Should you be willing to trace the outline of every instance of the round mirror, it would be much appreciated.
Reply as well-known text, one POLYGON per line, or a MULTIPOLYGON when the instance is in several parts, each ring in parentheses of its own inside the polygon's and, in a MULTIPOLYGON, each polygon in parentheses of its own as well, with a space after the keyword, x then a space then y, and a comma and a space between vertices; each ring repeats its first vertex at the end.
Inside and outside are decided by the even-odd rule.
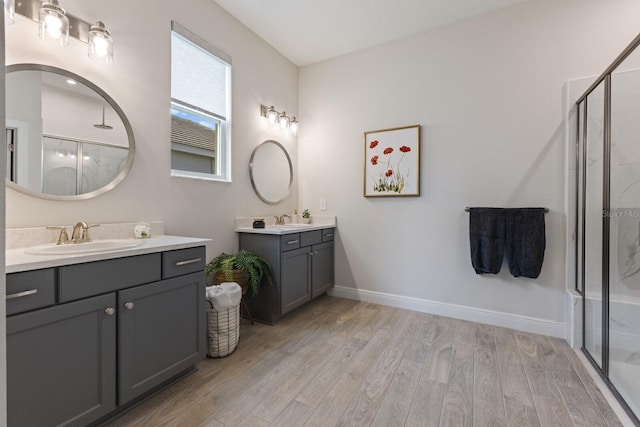
POLYGON ((7 155, 7 182, 10 187, 27 194, 52 200, 77 200, 91 198, 110 190, 123 180, 131 166, 134 156, 134 140, 132 128, 123 111, 109 95, 91 82, 71 72, 54 67, 36 64, 18 64, 6 66, 6 129, 8 150, 7 155))
POLYGON ((284 147, 278 142, 273 140, 266 140, 254 149, 250 161, 250 172, 251 182, 256 193, 261 200, 269 204, 276 204, 284 200, 288 197, 293 179, 293 175, 292 164, 288 153, 284 147))

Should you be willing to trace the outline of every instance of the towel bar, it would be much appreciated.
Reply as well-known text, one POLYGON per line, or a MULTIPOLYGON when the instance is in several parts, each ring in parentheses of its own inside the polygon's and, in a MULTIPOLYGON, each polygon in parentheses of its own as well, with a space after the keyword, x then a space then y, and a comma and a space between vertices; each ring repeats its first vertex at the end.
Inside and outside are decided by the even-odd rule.
MULTIPOLYGON (((465 207, 465 212, 469 212, 470 211, 470 207, 465 207)), ((549 208, 544 208, 545 213, 548 213, 549 212, 549 208)))

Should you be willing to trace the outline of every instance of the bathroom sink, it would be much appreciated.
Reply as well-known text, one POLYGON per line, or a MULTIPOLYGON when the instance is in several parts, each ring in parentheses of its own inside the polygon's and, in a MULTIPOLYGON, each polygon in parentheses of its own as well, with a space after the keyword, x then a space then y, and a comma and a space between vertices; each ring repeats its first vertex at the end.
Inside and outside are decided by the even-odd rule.
POLYGON ((121 250, 134 248, 142 244, 142 240, 130 239, 110 239, 108 240, 98 240, 82 243, 70 243, 61 245, 49 244, 31 247, 24 250, 25 254, 36 255, 61 255, 84 254, 106 252, 112 252, 121 250))

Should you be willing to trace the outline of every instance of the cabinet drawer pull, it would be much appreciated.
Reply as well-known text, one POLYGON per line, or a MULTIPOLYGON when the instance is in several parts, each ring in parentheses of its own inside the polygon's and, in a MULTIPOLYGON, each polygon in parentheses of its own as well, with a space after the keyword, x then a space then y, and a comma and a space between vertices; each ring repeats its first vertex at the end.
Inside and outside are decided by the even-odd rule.
POLYGON ((111 315, 115 314, 115 309, 113 307, 109 307, 105 309, 105 313, 109 316, 113 316, 111 315))
POLYGON ((293 241, 288 241, 287 244, 289 245, 299 243, 299 240, 291 240, 293 241))
POLYGON ((35 294, 39 291, 36 289, 33 289, 29 290, 17 293, 6 295, 6 300, 14 299, 31 295, 35 294))
POLYGON ((196 258, 192 259, 183 261, 176 262, 176 266, 182 266, 195 263, 202 261, 202 258, 196 258))
POLYGON ((334 234, 332 233, 329 233, 325 234, 325 237, 333 237, 334 234))

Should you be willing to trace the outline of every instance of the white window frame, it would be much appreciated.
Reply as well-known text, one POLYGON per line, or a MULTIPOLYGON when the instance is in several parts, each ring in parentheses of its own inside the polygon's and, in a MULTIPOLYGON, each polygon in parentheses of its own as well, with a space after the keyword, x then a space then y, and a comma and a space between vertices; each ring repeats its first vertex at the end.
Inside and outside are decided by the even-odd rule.
MULTIPOLYGON (((228 67, 226 75, 226 97, 225 104, 226 110, 224 120, 216 114, 200 109, 196 106, 189 106, 199 110, 203 113, 218 119, 221 123, 219 127, 219 146, 216 160, 218 174, 212 174, 190 171, 171 169, 171 177, 177 177, 197 179, 232 183, 231 158, 231 132, 232 120, 231 116, 232 110, 232 87, 231 76, 232 64, 231 57, 227 54, 200 37, 194 34, 176 22, 172 20, 171 25, 172 36, 175 33, 200 48, 222 61, 227 63, 228 67)), ((171 142, 169 150, 173 151, 171 142)))

